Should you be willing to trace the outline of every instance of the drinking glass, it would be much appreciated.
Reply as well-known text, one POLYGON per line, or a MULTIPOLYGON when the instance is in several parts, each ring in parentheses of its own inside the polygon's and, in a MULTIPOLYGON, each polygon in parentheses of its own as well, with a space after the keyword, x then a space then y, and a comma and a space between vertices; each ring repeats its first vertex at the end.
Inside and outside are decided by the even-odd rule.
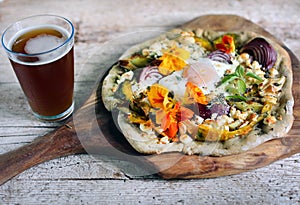
POLYGON ((53 15, 37 15, 22 19, 8 26, 3 33, 2 38, 2 43, 14 71, 35 117, 41 120, 50 121, 57 121, 65 119, 72 114, 74 107, 73 97, 74 83, 74 56, 73 52, 74 42, 74 27, 70 21, 64 17, 53 15))

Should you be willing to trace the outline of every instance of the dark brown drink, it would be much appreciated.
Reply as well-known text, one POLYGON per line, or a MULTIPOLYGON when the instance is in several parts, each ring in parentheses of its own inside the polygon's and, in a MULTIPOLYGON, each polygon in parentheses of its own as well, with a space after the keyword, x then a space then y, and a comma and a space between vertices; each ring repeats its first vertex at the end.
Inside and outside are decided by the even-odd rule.
POLYGON ((63 49, 56 48, 64 43, 67 38, 67 34, 54 27, 40 27, 24 32, 20 35, 15 37, 12 43, 11 48, 13 52, 22 53, 28 55, 18 55, 16 59, 9 59, 23 90, 35 115, 42 116, 50 116, 48 120, 51 120, 51 116, 55 116, 55 121, 58 115, 67 111, 73 104, 74 66, 73 45, 63 49))

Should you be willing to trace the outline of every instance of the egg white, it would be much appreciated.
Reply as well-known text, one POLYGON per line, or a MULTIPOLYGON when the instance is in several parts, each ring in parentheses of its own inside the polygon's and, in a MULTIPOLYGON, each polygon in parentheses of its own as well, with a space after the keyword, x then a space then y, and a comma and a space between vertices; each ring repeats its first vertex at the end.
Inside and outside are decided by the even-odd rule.
MULTIPOLYGON (((197 70, 196 77, 202 79, 197 84, 198 87, 202 89, 205 95, 212 93, 217 92, 222 92, 226 95, 225 90, 224 92, 224 87, 219 87, 217 86, 223 77, 226 71, 233 72, 238 64, 238 62, 234 62, 233 64, 227 64, 211 60, 207 58, 202 58, 196 62, 191 62, 190 66, 196 63, 197 64, 196 68, 197 70)), ((159 80, 159 84, 167 88, 174 93, 174 98, 179 101, 182 100, 185 93, 186 88, 186 84, 190 79, 184 73, 187 67, 182 70, 173 72, 171 75, 166 76, 159 80)), ((196 76, 191 76, 194 77, 196 76)))

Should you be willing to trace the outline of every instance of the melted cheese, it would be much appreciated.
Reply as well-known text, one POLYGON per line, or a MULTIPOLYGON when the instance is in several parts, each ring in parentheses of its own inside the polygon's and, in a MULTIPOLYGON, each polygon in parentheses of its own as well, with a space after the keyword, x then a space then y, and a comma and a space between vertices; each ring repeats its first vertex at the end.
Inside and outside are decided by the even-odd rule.
POLYGON ((239 64, 237 61, 233 62, 233 64, 227 64, 215 61, 210 61, 216 72, 219 77, 222 78, 224 75, 226 71, 230 71, 232 73, 234 72, 236 68, 239 64))
POLYGON ((160 84, 169 89, 169 90, 174 92, 174 97, 175 99, 180 101, 183 97, 185 92, 186 82, 187 84, 187 79, 182 77, 182 71, 175 71, 177 72, 173 72, 172 74, 160 79, 159 84, 160 84))
POLYGON ((166 76, 159 80, 159 84, 160 84, 167 88, 174 93, 175 99, 180 101, 183 97, 185 92, 186 84, 189 81, 193 83, 199 87, 203 90, 204 94, 209 94, 213 92, 217 93, 220 92, 224 92, 222 88, 217 87, 217 85, 220 81, 224 75, 226 71, 234 72, 238 62, 231 64, 226 64, 210 60, 206 58, 201 58, 198 62, 193 62, 189 65, 185 67, 182 71, 178 71, 174 72, 170 75, 166 76))

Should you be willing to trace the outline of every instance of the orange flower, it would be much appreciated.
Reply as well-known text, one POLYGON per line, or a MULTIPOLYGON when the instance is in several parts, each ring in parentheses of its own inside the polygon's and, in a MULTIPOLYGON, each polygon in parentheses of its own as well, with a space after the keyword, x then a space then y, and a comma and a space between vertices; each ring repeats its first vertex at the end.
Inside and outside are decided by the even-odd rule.
POLYGON ((189 58, 190 57, 190 53, 187 51, 181 48, 173 47, 164 53, 163 56, 160 57, 159 60, 162 60, 158 68, 159 72, 164 75, 167 75, 173 72, 173 71, 177 71, 183 69, 186 65, 185 60, 189 58))
POLYGON ((172 111, 168 111, 170 112, 167 112, 162 120, 161 127, 164 131, 164 132, 169 138, 173 138, 175 137, 177 133, 179 128, 178 127, 178 122, 176 118, 176 112, 172 111))
MULTIPOLYGON (((194 113, 193 111, 187 108, 183 107, 180 106, 179 102, 177 102, 170 97, 168 96, 169 92, 169 90, 163 86, 158 84, 154 84, 149 88, 151 89, 147 92, 148 98, 148 99, 152 107, 157 108, 161 108, 155 111, 156 117, 156 123, 160 125, 162 129, 164 134, 165 134, 170 138, 174 139, 176 136, 179 128, 178 127, 178 123, 182 121, 187 120, 193 117, 194 113)), ((136 120, 139 121, 139 119, 136 120)))
POLYGON ((190 52, 182 48, 179 48, 175 46, 172 47, 172 48, 166 51, 166 53, 169 53, 174 55, 182 59, 182 60, 186 60, 190 58, 190 52))
POLYGON ((186 90, 184 98, 184 103, 187 104, 191 104, 195 102, 205 105, 208 104, 207 98, 206 97, 201 89, 197 86, 190 82, 187 82, 186 86, 186 90))
POLYGON ((182 121, 188 120, 189 119, 193 117, 194 113, 193 111, 189 109, 182 106, 180 106, 177 113, 177 118, 179 122, 182 121))
POLYGON ((165 111, 163 116, 162 113, 158 113, 157 120, 159 120, 161 127, 164 131, 165 134, 168 135, 169 138, 174 138, 176 135, 179 129, 178 124, 179 122, 187 120, 193 117, 194 113, 193 111, 187 108, 183 107, 181 107, 179 103, 176 103, 173 109, 170 110, 166 112, 165 111))
POLYGON ((234 38, 233 37, 228 35, 224 35, 222 38, 222 42, 218 43, 215 44, 216 48, 226 53, 229 53, 234 52, 235 48, 234 38))
POLYGON ((172 101, 173 100, 168 97, 169 91, 169 90, 163 86, 158 84, 153 84, 150 88, 150 89, 147 93, 148 98, 150 103, 152 107, 157 108, 165 109, 171 106, 171 107, 173 106, 172 101))

